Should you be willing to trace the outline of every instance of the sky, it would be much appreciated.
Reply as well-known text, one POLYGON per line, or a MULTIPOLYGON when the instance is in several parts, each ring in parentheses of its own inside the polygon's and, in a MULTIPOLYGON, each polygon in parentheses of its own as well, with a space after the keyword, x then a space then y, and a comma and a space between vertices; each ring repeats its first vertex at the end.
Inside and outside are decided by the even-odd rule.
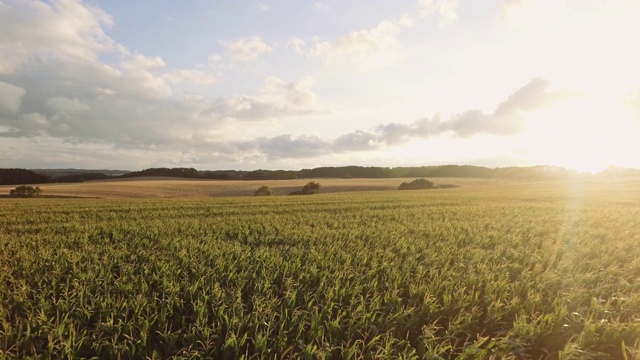
POLYGON ((640 168, 640 47, 635 43, 640 30, 640 1, 634 0, 366 0, 341 1, 197 0, 0 0, 0 167, 113 169, 136 170, 153 167, 192 167, 202 170, 298 169, 325 166, 412 166, 462 164, 492 167, 548 165, 593 172, 612 166, 640 168))

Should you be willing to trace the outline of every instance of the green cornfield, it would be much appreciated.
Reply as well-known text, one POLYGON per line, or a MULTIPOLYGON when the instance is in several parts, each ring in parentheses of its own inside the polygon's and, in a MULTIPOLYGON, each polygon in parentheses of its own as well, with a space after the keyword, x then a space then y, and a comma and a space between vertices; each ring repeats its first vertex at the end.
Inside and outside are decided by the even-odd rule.
POLYGON ((451 189, 320 194, 311 196, 180 199, 0 199, 0 358, 5 359, 299 359, 640 359, 640 181, 527 183, 451 189))

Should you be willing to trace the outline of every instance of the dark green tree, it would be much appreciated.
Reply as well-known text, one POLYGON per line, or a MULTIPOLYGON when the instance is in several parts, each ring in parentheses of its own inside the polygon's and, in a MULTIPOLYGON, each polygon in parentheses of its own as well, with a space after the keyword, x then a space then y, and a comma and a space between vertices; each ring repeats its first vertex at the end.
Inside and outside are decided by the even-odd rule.
POLYGON ((308 195, 309 194, 315 194, 320 192, 321 186, 318 182, 310 181, 312 182, 307 183, 302 189, 302 194, 308 195))
POLYGON ((404 182, 399 186, 398 190, 413 190, 426 189, 430 189, 434 188, 434 183, 430 181, 423 178, 421 178, 413 181, 409 183, 405 182, 404 182))
POLYGON ((262 186, 259 188, 254 192, 254 196, 271 196, 275 195, 275 193, 270 187, 265 185, 266 186, 262 186))
POLYGON ((16 197, 27 198, 36 197, 40 195, 42 191, 38 186, 35 187, 23 185, 19 186, 12 190, 10 190, 10 196, 12 197, 16 197))
POLYGON ((312 181, 308 183, 300 190, 289 193, 289 195, 308 195, 315 194, 320 192, 321 186, 321 185, 317 182, 312 181))

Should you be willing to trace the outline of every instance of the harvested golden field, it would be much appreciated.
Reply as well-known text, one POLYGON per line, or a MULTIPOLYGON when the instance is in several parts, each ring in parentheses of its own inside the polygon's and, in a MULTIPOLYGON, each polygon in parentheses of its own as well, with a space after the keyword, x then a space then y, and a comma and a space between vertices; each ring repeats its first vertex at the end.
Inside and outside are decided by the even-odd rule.
MULTIPOLYGON (((132 179, 122 179, 91 181, 80 183, 68 183, 44 184, 40 186, 45 196, 67 196, 109 198, 184 198, 234 196, 252 196, 255 190, 264 185, 271 187, 277 195, 285 195, 300 188, 310 181, 316 181, 321 184, 323 193, 354 191, 395 190, 404 181, 410 181, 415 179, 390 178, 380 179, 306 179, 284 180, 255 180, 251 181, 227 180, 207 180, 172 178, 134 178, 132 179)), ((503 183, 498 180, 455 178, 439 178, 433 180, 436 185, 445 184, 453 184, 463 187, 473 187, 503 183)), ((0 194, 8 194, 15 186, 0 186, 0 194)))

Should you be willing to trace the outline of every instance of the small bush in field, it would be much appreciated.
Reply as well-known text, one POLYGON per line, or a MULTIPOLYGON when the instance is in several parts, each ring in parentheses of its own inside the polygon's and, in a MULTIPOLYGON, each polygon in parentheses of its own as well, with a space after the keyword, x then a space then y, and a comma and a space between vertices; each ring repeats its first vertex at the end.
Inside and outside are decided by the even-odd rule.
POLYGON ((312 181, 308 183, 300 190, 289 193, 289 195, 308 195, 315 194, 320 192, 321 185, 316 182, 312 181))
POLYGON ((37 197, 41 194, 42 190, 37 186, 36 187, 21 185, 23 186, 19 186, 12 190, 10 190, 10 196, 13 197, 29 198, 33 197, 37 197))
POLYGON ((254 193, 254 196, 271 196, 275 195, 275 192, 268 186, 261 186, 261 187, 257 189, 254 193))
POLYGON ((409 183, 405 182, 404 182, 399 186, 398 190, 413 190, 426 189, 430 189, 434 188, 434 183, 430 181, 423 178, 421 178, 413 181, 409 183))

